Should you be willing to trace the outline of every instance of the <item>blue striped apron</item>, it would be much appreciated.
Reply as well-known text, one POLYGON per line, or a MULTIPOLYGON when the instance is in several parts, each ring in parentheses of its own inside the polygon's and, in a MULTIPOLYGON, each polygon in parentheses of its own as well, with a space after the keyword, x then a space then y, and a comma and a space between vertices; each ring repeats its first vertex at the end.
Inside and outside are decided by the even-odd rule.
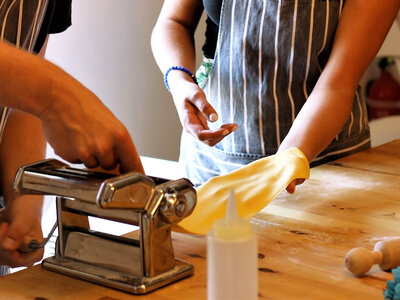
MULTIPOLYGON (((296 116, 312 91, 328 59, 344 2, 339 0, 224 0, 222 7, 217 48, 211 71, 204 80, 201 85, 209 101, 219 114, 219 120, 214 124, 209 124, 210 128, 217 128, 225 123, 237 123, 239 128, 213 147, 205 145, 186 133, 182 133, 180 162, 184 165, 187 176, 195 183, 201 183, 216 175, 224 174, 260 158, 274 154, 287 134, 296 116)), ((342 130, 331 143, 315 160, 312 164, 318 164, 368 148, 371 144, 365 103, 359 88, 354 99, 353 108, 348 120, 342 130)))
MULTIPOLYGON (((32 52, 48 5, 48 0, 0 0, 0 42, 6 41, 14 45, 18 48, 32 52)), ((0 143, 9 111, 9 108, 5 107, 0 107, 0 143)), ((0 276, 9 273, 9 267, 5 266, 0 266, 0 276)), ((0 208, 4 206, 3 198, 0 196, 0 208)))

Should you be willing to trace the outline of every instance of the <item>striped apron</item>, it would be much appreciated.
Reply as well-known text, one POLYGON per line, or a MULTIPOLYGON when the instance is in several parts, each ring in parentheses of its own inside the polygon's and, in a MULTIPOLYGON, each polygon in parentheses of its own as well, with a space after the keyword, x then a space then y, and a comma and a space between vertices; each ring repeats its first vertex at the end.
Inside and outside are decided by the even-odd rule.
MULTIPOLYGON (((18 48, 32 52, 47 8, 48 0, 0 0, 0 42, 6 41, 14 45, 18 48)), ((9 111, 9 108, 5 107, 0 107, 0 142, 2 136, 9 111)), ((9 268, 5 266, 0 266, 0 276, 9 273, 9 268)), ((4 207, 3 199, 4 198, 0 197, 0 207, 4 207)))
MULTIPOLYGON (((224 0, 222 7, 216 53, 212 65, 201 84, 209 102, 219 114, 219 120, 214 124, 209 124, 210 128, 217 128, 225 123, 237 123, 239 128, 213 147, 205 145, 186 133, 182 133, 180 162, 184 165, 187 176, 195 183, 201 183, 214 176, 226 173, 260 158, 274 154, 287 134, 296 116, 312 91, 328 59, 336 30, 345 0, 224 0)), ((370 137, 365 103, 359 88, 354 99, 352 112, 345 126, 332 142, 315 160, 312 165, 323 163, 370 147, 370 137)))

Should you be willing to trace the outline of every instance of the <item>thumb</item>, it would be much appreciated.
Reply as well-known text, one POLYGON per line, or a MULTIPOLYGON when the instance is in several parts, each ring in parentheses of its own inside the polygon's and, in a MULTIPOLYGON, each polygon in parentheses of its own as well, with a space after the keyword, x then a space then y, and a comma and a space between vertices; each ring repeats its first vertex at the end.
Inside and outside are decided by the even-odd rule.
POLYGON ((22 239, 23 239, 24 233, 21 227, 18 223, 11 223, 13 224, 9 225, 3 236, 2 243, 1 241, 2 248, 6 250, 13 251, 17 249, 21 243, 22 239))

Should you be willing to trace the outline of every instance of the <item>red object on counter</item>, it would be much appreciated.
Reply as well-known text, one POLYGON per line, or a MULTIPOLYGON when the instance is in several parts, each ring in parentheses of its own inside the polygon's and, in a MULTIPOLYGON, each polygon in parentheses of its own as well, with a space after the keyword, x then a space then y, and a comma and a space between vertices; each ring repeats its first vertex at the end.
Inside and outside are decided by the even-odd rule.
POLYGON ((370 86, 368 90, 368 96, 369 118, 370 120, 392 115, 400 114, 400 85, 393 77, 391 73, 385 70, 387 65, 391 64, 390 58, 382 58, 379 64, 381 71, 380 77, 373 82, 370 86))

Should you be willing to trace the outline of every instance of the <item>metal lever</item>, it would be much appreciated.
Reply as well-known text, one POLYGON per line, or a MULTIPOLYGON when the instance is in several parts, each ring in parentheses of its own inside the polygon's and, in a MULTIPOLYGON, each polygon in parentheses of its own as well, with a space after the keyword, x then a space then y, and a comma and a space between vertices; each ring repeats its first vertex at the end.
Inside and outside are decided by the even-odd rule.
POLYGON ((57 221, 56 221, 46 238, 40 243, 35 239, 28 238, 24 243, 19 249, 19 251, 26 253, 33 252, 39 249, 44 248, 47 243, 50 239, 54 233, 54 232, 58 226, 58 225, 57 221))
MULTIPOLYGON (((58 226, 57 220, 47 236, 40 244, 36 239, 31 239, 31 237, 26 237, 26 238, 23 244, 18 250, 25 253, 32 252, 44 247, 50 239, 54 233, 54 232, 58 226)), ((5 209, 5 207, 1 207, 3 208, 0 208, 0 213, 2 213, 5 209)))

